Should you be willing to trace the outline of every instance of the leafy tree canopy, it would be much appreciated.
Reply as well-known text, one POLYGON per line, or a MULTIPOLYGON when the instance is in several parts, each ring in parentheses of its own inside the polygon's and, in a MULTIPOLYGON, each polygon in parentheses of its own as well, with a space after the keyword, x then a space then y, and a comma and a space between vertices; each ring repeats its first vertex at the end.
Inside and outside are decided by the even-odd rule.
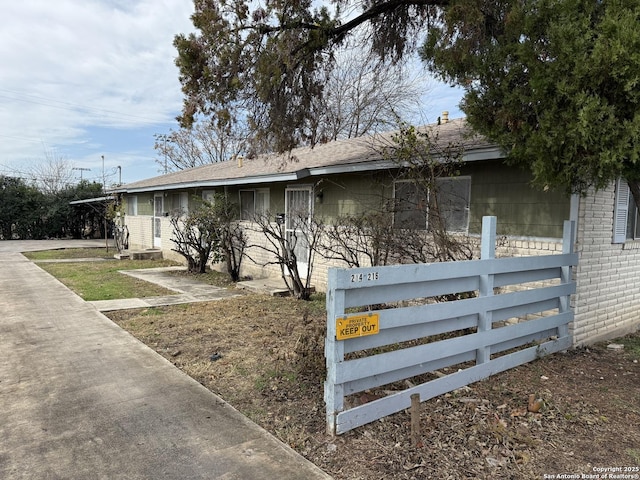
POLYGON ((573 192, 583 192, 590 186, 601 188, 620 175, 637 182, 640 178, 640 3, 633 1, 542 0, 525 2, 513 0, 490 2, 459 2, 443 12, 440 22, 430 28, 421 53, 428 66, 443 79, 463 85, 466 91, 462 106, 472 126, 505 148, 513 162, 530 167, 537 183, 545 187, 561 187, 573 192))
POLYGON ((177 62, 185 98, 181 122, 187 126, 200 115, 211 117, 227 115, 238 106, 249 112, 251 126, 263 140, 282 152, 306 141, 307 126, 313 117, 314 98, 322 97, 326 79, 334 64, 336 52, 349 37, 357 37, 382 59, 398 62, 424 40, 420 53, 427 67, 443 79, 464 86, 466 93, 461 105, 473 127, 508 150, 511 161, 530 167, 538 184, 581 192, 590 186, 601 187, 620 174, 639 181, 640 89, 640 3, 630 0, 601 1, 585 0, 336 0, 319 8, 310 0, 276 0, 262 4, 244 0, 195 0, 194 24, 199 33, 176 36, 177 62))
POLYGON ((38 229, 44 195, 34 187, 27 184, 21 179, 0 175, 0 239, 7 240, 15 238, 31 238, 34 231, 38 229))
POLYGON ((432 11, 432 6, 447 2, 443 0, 395 0, 379 2, 338 0, 321 7, 310 0, 277 0, 264 3, 245 0, 194 0, 195 12, 191 18, 198 33, 176 36, 174 43, 178 51, 177 65, 184 94, 183 112, 179 119, 183 127, 193 124, 201 116, 222 118, 237 110, 249 112, 248 124, 256 137, 257 151, 265 151, 264 145, 281 152, 312 140, 318 98, 322 96, 326 82, 335 63, 335 53, 349 37, 356 34, 366 38, 380 57, 391 62, 399 61, 407 50, 415 46, 414 40, 432 11))

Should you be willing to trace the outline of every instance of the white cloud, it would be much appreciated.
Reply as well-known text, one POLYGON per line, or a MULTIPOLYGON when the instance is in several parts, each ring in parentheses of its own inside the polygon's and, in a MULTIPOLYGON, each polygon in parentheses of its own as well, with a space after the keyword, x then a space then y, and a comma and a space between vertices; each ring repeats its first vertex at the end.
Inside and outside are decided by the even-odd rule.
MULTIPOLYGON (((182 97, 174 60, 177 53, 173 46, 174 35, 194 30, 190 20, 194 2, 188 0, 20 0, 4 2, 0 19, 0 174, 25 170, 27 164, 45 161, 46 152, 54 152, 79 167, 93 168, 84 177, 101 175, 103 154, 108 172, 118 165, 122 167, 123 180, 130 181, 155 175, 159 166, 154 163, 153 133, 165 133, 176 126, 173 118, 180 112, 182 97)), ((450 109, 453 118, 458 112, 456 106, 461 94, 459 90, 433 85, 424 98, 427 121, 434 121, 441 110, 450 109)))
POLYGON ((170 122, 180 109, 181 98, 177 67, 173 64, 176 52, 172 44, 174 35, 191 31, 192 2, 185 0, 110 0, 27 0, 20 2, 8 2, 0 19, 0 64, 2 68, 0 89, 0 165, 43 156, 43 145, 61 150, 68 146, 87 145, 90 140, 86 132, 93 127, 132 128, 170 122))

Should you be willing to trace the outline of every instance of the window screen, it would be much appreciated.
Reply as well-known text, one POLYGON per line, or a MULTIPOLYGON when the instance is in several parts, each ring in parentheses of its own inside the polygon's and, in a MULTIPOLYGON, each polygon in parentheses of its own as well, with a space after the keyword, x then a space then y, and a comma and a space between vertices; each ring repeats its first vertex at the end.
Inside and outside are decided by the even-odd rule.
POLYGON ((469 177, 454 177, 452 178, 440 178, 436 180, 437 185, 436 194, 433 200, 437 202, 438 210, 444 222, 445 230, 453 232, 465 232, 468 230, 470 197, 470 188, 471 182, 469 177))
POLYGON ((395 199, 394 218, 394 227, 402 229, 426 229, 427 199, 426 193, 422 187, 414 182, 406 181, 400 181, 395 183, 395 188, 394 195, 395 199))
POLYGON ((442 220, 447 231, 456 232, 464 232, 468 231, 470 203, 470 189, 471 181, 470 177, 437 178, 437 187, 434 192, 427 192, 425 187, 410 181, 397 181, 394 186, 394 226, 398 228, 424 230, 428 228, 428 218, 430 223, 436 221, 435 215, 439 215, 442 220))

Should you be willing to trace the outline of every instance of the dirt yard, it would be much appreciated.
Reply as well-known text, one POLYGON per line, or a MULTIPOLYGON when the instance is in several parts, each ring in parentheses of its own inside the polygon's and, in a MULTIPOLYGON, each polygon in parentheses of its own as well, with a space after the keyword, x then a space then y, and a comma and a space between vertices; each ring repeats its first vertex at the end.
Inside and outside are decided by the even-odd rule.
POLYGON ((253 294, 217 302, 111 313, 109 317, 215 393, 337 479, 524 479, 561 478, 640 478, 640 334, 615 341, 626 345, 623 351, 611 350, 604 344, 553 355, 421 404, 421 441, 412 447, 409 413, 404 411, 335 438, 325 435, 323 341, 325 318, 323 301, 305 302, 253 294), (528 412, 530 394, 543 405, 537 413, 528 412), (601 469, 621 468, 615 472, 601 469))

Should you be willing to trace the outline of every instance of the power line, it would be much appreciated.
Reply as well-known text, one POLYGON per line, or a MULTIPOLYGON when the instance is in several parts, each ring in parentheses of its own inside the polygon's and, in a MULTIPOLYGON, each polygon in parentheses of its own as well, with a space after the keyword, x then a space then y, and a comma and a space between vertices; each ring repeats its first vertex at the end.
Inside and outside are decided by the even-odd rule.
POLYGON ((110 110, 73 103, 25 93, 2 88, 0 88, 0 92, 7 93, 18 96, 0 95, 0 97, 12 100, 55 108, 70 111, 74 111, 81 110, 123 119, 132 119, 143 120, 149 125, 157 124, 162 122, 146 117, 110 110))
MULTIPOLYGON (((46 175, 46 173, 41 173, 34 171, 25 171, 16 169, 7 165, 0 164, 0 169, 1 169, 8 173, 0 172, 0 175, 3 175, 21 179, 27 181, 48 181, 56 179, 56 175, 46 175)), ((84 179, 81 174, 81 180, 92 181, 96 183, 102 183, 102 174, 98 175, 94 175, 84 179)), ((110 167, 104 177, 110 179, 118 173, 118 167, 110 167)), ((86 171, 91 170, 86 168, 80 168, 72 167, 71 170, 79 170, 86 171)))

